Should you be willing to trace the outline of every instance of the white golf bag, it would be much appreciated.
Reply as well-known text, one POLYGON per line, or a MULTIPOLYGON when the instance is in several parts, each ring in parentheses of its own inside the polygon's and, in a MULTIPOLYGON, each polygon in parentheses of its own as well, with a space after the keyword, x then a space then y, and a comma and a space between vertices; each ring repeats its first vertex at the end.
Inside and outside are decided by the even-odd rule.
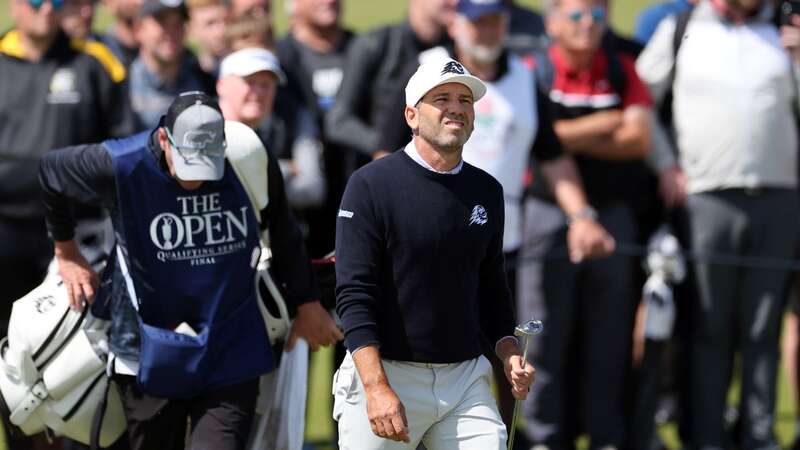
POLYGON ((87 444, 91 443, 93 426, 99 429, 99 446, 108 448, 125 432, 126 425, 122 404, 116 389, 108 389, 109 380, 106 373, 107 335, 108 323, 92 317, 87 306, 82 313, 69 308, 66 289, 52 266, 50 272, 41 285, 14 303, 9 324, 8 337, 0 341, 0 393, 11 423, 28 436, 46 431, 87 444), (96 417, 95 413, 105 405, 104 415, 96 417))

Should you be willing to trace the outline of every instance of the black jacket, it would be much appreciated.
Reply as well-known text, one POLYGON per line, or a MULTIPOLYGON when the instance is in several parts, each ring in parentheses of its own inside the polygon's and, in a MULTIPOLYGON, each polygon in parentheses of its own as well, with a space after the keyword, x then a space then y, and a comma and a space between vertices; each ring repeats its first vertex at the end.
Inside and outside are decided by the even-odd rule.
POLYGON ((335 104, 325 120, 329 139, 368 156, 378 150, 393 150, 405 145, 412 135, 405 122, 403 113, 405 102, 397 103, 396 98, 405 98, 402 94, 408 81, 419 65, 418 57, 421 52, 430 48, 445 45, 448 41, 444 32, 440 42, 426 43, 419 41, 408 21, 381 28, 356 38, 348 52, 343 81, 335 104), (408 132, 396 132, 398 128, 408 132))
POLYGON ((51 149, 126 135, 133 131, 133 120, 125 87, 126 69, 102 43, 78 39, 71 39, 61 32, 50 49, 39 62, 30 62, 22 58, 22 50, 17 31, 11 31, 0 37, 0 180, 0 219, 41 219, 44 214, 41 204, 37 173, 39 158, 51 149))

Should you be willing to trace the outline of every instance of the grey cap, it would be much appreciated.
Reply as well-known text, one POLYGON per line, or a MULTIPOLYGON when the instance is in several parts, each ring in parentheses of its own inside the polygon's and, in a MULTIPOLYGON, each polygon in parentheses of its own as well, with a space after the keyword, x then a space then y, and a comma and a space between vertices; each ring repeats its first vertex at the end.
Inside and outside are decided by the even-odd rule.
POLYGON ((211 181, 221 179, 224 174, 226 141, 224 130, 224 119, 217 103, 209 96, 201 92, 194 91, 181 94, 171 105, 164 120, 164 125, 171 141, 172 162, 178 179, 189 181, 211 181))

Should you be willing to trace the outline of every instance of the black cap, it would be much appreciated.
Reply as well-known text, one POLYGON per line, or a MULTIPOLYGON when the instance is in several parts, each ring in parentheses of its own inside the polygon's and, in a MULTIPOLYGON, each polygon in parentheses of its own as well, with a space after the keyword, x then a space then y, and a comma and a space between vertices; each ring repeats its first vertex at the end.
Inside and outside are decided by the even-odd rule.
POLYGON ((138 14, 139 18, 156 15, 164 11, 173 10, 179 11, 185 18, 188 17, 188 13, 185 4, 183 0, 145 0, 141 6, 138 14))

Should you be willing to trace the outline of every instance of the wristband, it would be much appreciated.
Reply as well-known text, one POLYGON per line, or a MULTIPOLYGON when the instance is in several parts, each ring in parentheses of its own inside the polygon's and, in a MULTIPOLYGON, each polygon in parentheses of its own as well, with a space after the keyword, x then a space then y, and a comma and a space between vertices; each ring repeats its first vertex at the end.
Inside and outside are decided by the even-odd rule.
POLYGON ((583 208, 575 213, 567 216, 567 225, 570 226, 579 221, 585 220, 589 220, 596 221, 598 217, 597 211, 592 207, 587 205, 583 208))

